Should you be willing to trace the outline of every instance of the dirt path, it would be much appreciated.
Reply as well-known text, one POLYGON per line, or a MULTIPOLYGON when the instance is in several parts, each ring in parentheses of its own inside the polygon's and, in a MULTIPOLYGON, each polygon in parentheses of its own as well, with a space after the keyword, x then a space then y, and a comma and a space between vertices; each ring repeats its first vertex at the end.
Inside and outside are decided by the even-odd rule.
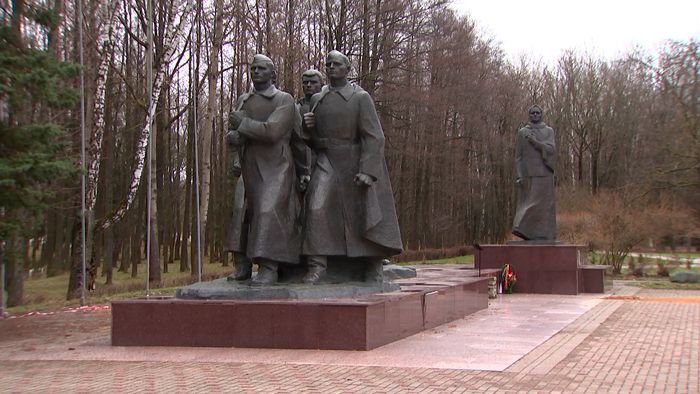
POLYGON ((100 310, 89 310, 70 313, 61 313, 50 315, 34 315, 18 318, 6 318, 0 319, 0 352, 32 351, 51 347, 70 346, 75 343, 102 337, 111 329, 111 309, 102 309, 100 310))

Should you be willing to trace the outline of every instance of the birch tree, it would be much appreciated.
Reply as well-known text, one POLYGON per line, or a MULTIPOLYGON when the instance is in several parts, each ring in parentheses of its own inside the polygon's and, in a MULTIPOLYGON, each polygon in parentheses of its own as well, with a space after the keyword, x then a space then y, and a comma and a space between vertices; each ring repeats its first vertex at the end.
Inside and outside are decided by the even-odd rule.
MULTIPOLYGON (((95 85, 94 104, 88 119, 92 119, 85 136, 90 140, 85 143, 88 147, 85 160, 87 169, 85 205, 86 215, 86 230, 85 254, 88 265, 86 283, 86 288, 94 290, 97 265, 94 246, 96 237, 95 226, 95 208, 98 192, 98 179, 102 157, 102 147, 105 125, 105 98, 107 74, 109 69, 112 46, 118 23, 117 11, 119 2, 115 1, 101 2, 92 5, 99 9, 102 22, 99 28, 96 43, 99 47, 98 53, 100 60, 94 80, 95 85)), ((80 253, 75 253, 72 265, 68 299, 77 297, 77 291, 82 283, 82 264, 80 253)), ((77 241, 77 245, 82 245, 82 232, 77 241)))
POLYGON ((200 231, 205 235, 209 208, 211 183, 212 163, 212 137, 217 117, 218 100, 217 89, 217 83, 219 75, 219 54, 221 50, 223 39, 223 0, 215 0, 214 4, 213 19, 214 17, 213 39, 209 56, 209 66, 207 74, 208 96, 207 111, 206 111, 201 132, 201 142, 200 169, 201 173, 200 210, 200 231))
POLYGON ((146 108, 146 113, 143 127, 138 137, 134 155, 135 161, 130 182, 123 202, 116 208, 112 214, 99 220, 95 227, 102 229, 110 226, 122 219, 134 200, 139 187, 146 157, 146 150, 157 102, 165 79, 169 74, 168 67, 181 38, 186 19, 190 11, 190 1, 181 0, 172 2, 172 10, 181 10, 176 17, 174 12, 169 16, 168 25, 165 29, 164 50, 163 56, 154 61, 154 69, 153 90, 146 108))
MULTIPOLYGON (((100 231, 115 224, 122 219, 134 201, 141 182, 146 158, 146 151, 158 100, 166 78, 170 78, 169 67, 173 56, 179 44, 188 14, 190 5, 189 1, 181 0, 168 3, 168 8, 163 9, 165 25, 162 30, 164 32, 162 56, 157 57, 154 61, 154 73, 152 93, 145 107, 145 117, 142 129, 138 136, 134 156, 134 166, 125 199, 107 216, 96 221, 94 229, 100 231)), ((69 299, 75 297, 81 283, 76 269, 72 269, 71 278, 69 283, 68 294, 69 299)), ((94 288, 94 274, 93 280, 88 288, 94 288)))

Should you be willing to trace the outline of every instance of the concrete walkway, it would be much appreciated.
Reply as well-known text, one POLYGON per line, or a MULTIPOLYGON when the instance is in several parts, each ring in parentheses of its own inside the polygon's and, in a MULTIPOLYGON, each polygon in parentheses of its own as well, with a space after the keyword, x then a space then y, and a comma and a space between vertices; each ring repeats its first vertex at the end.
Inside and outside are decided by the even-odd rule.
MULTIPOLYGON (((64 338, 34 338, 0 346, 0 393, 219 393, 529 393, 533 392, 590 393, 624 392, 629 393, 700 393, 700 291, 649 290, 616 285, 612 294, 568 296, 532 295, 501 295, 484 311, 368 352, 252 349, 162 348, 122 348, 110 346, 108 329, 64 338)), ((32 316, 25 319, 53 318, 32 316)))

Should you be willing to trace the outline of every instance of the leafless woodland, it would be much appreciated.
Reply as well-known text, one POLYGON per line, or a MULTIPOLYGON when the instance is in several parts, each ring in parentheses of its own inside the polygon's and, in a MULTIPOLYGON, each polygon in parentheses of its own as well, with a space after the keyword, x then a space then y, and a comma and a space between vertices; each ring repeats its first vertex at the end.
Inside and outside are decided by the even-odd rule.
MULTIPOLYGON (((250 88, 246 65, 254 53, 264 53, 276 61, 277 87, 299 98, 301 73, 310 67, 321 70, 327 50, 340 49, 352 59, 354 80, 373 95, 386 136, 386 151, 405 249, 418 249, 503 241, 509 234, 515 203, 513 159, 516 131, 527 122, 527 107, 538 102, 545 110, 544 120, 556 131, 559 156, 556 171, 561 210, 586 210, 585 197, 603 193, 628 196, 626 206, 665 204, 669 210, 700 207, 700 40, 669 41, 662 48, 643 48, 611 60, 571 49, 552 66, 526 57, 513 63, 492 39, 482 35, 476 23, 452 10, 448 1, 436 0, 168 0, 153 0, 153 47, 149 52, 147 0, 92 0, 83 3, 83 46, 79 42, 77 1, 46 0, 34 2, 56 10, 62 19, 58 28, 46 31, 26 21, 23 31, 27 42, 52 52, 56 58, 78 62, 82 48, 84 59, 88 228, 88 289, 97 280, 111 281, 113 270, 137 272, 143 253, 145 231, 152 230, 151 279, 157 282, 163 270, 197 270, 196 210, 200 210, 201 249, 207 260, 228 261, 221 246, 228 224, 235 181, 230 170, 231 158, 223 139, 232 100, 250 88), (152 160, 152 222, 146 223, 148 160, 152 160), (152 157, 146 157, 149 136, 153 142, 152 157), (152 64, 152 85, 148 87, 148 64, 152 64)), ((56 193, 35 236, 25 240, 26 268, 43 268, 49 276, 72 270, 70 290, 76 290, 80 282, 80 183, 77 179, 54 181, 56 193)), ((53 115, 70 132, 76 164, 80 155, 80 118, 78 110, 53 115)), ((17 1, 1 0, 6 24, 17 1)), ((698 223, 698 211, 690 210, 683 220, 698 223)))

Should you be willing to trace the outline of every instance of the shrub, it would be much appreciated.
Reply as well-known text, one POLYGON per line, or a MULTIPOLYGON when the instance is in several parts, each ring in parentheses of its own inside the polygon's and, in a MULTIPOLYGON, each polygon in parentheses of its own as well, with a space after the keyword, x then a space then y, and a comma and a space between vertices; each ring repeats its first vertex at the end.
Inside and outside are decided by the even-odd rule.
POLYGON ((674 207, 665 199, 653 199, 648 195, 639 191, 622 189, 615 193, 602 191, 590 198, 590 207, 595 219, 594 232, 591 237, 595 244, 605 251, 601 263, 611 265, 614 273, 619 274, 626 257, 633 248, 644 241, 657 235, 670 232, 679 233, 686 231, 688 211, 679 207, 674 207))
POLYGON ((634 257, 630 257, 627 265, 629 272, 633 273, 635 272, 637 268, 634 259, 634 257))
POLYGON ((663 260, 659 259, 656 260, 657 271, 657 275, 665 277, 669 277, 669 270, 667 264, 668 263, 663 260))
POLYGON ((634 264, 634 257, 630 257, 630 264, 628 265, 631 273, 635 276, 638 277, 643 277, 647 262, 646 258, 642 255, 640 254, 637 261, 637 264, 634 264))
POLYGON ((557 224, 557 239, 568 244, 585 244, 590 243, 590 236, 596 223, 595 218, 591 212, 583 211, 574 211, 572 212, 558 212, 556 220, 557 224))
POLYGON ((449 248, 437 249, 404 250, 402 253, 391 258, 392 262, 397 263, 401 263, 419 261, 425 261, 450 258, 473 254, 473 246, 461 245, 449 248))

